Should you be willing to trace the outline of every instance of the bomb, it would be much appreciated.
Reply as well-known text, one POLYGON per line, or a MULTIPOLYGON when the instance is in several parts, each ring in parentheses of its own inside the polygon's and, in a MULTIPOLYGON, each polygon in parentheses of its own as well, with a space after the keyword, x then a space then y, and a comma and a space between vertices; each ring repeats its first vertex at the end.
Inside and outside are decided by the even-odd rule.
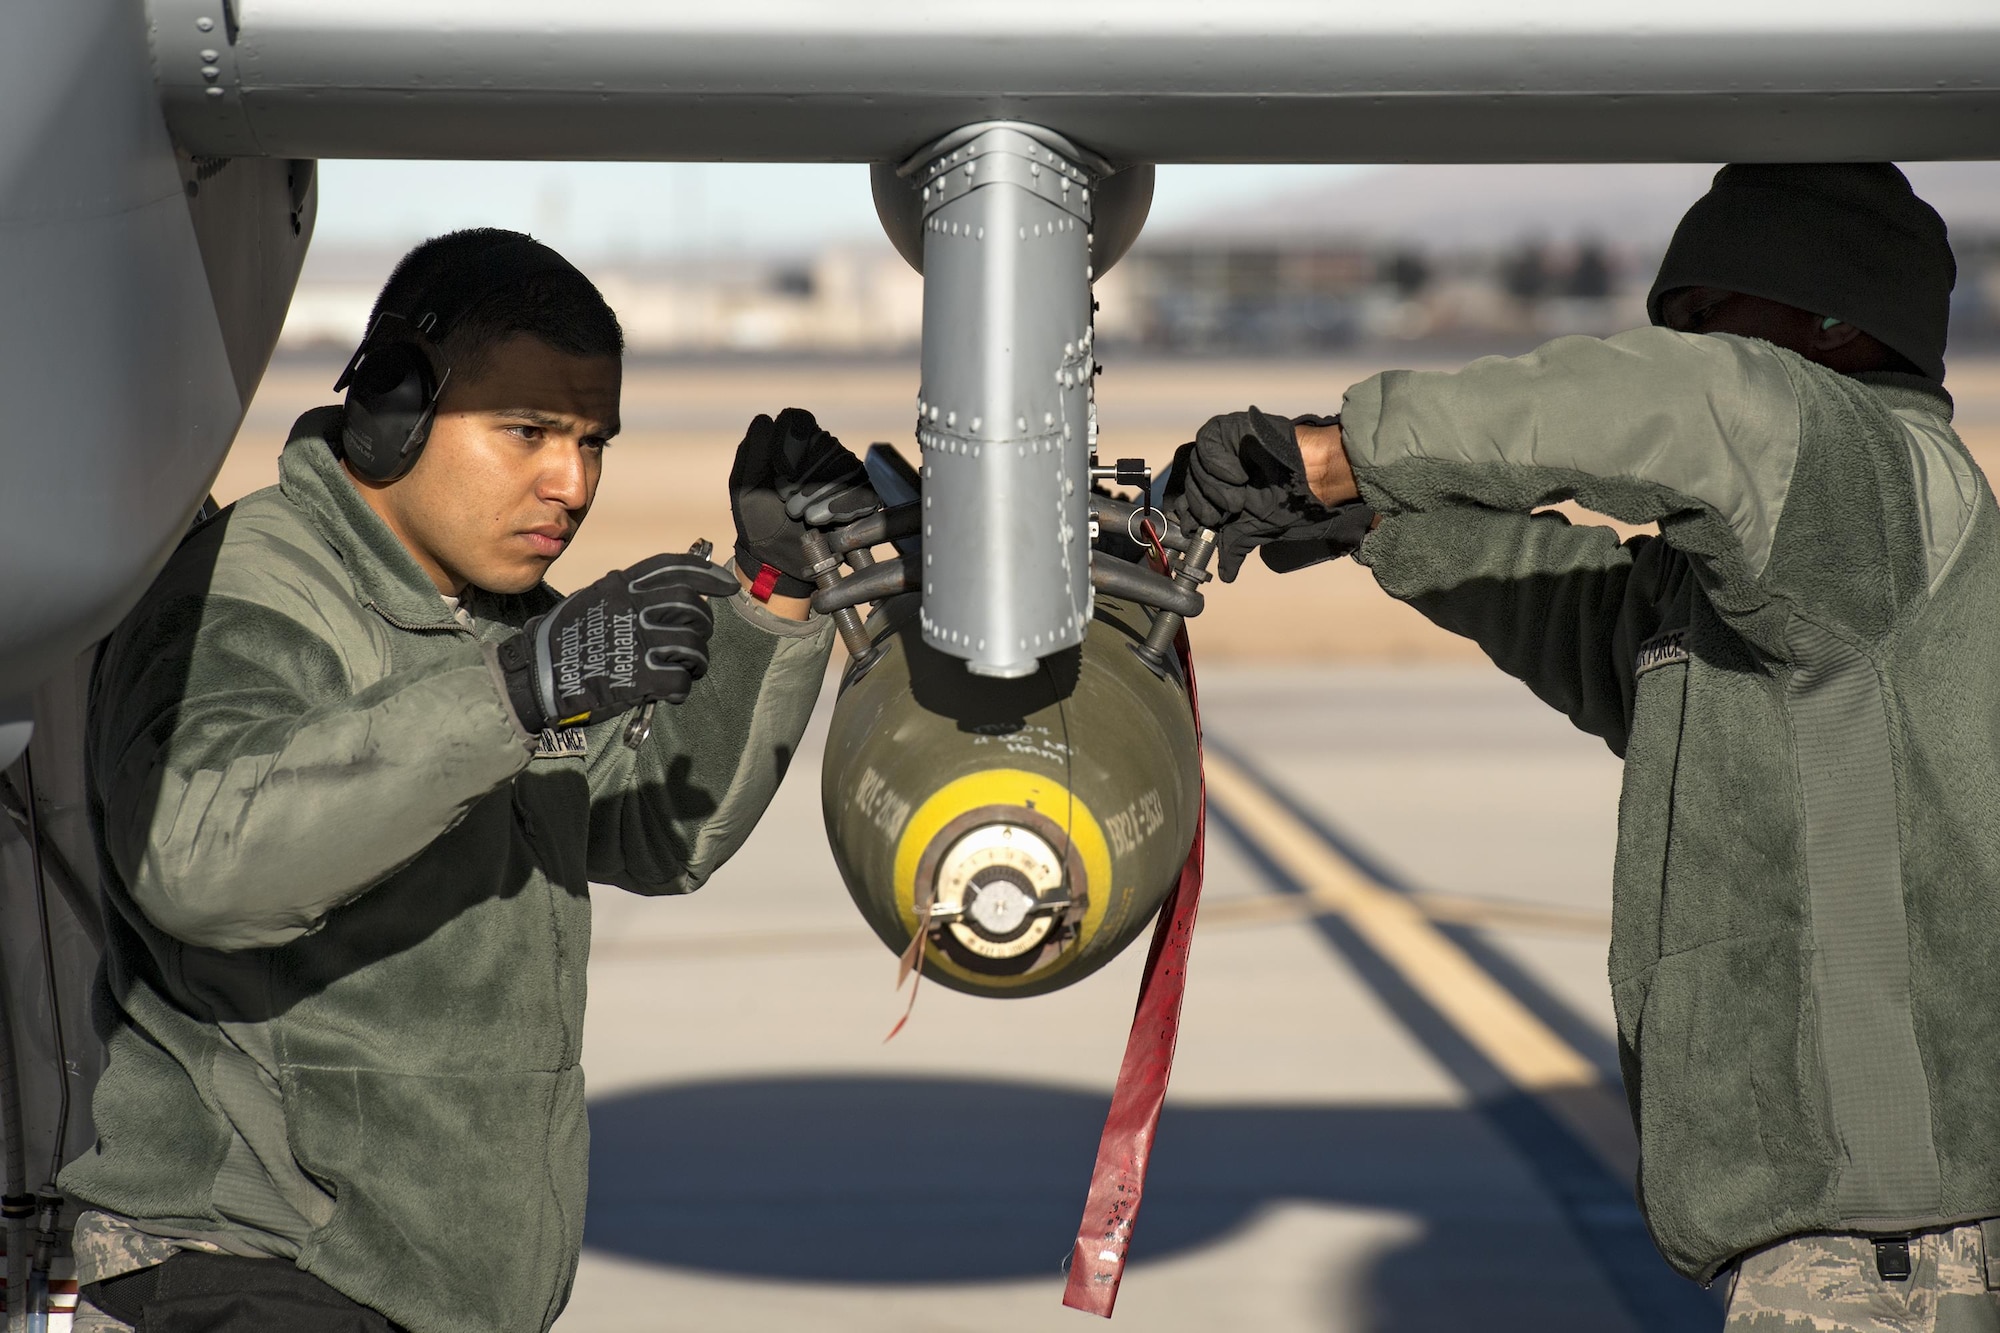
POLYGON ((1176 882, 1194 834, 1200 797, 1200 767, 1194 718, 1185 686, 1174 671, 1155 669, 1135 649, 1152 623, 1142 608, 1100 594, 1082 643, 1042 658, 1033 674, 1009 681, 975 676, 958 660, 924 643, 915 595, 887 601, 868 621, 873 650, 849 671, 834 711, 823 773, 823 810, 832 851, 849 892, 879 937, 898 954, 924 934, 923 974, 962 992, 992 996, 1029 996, 1068 986, 1106 964, 1142 930, 1176 882))

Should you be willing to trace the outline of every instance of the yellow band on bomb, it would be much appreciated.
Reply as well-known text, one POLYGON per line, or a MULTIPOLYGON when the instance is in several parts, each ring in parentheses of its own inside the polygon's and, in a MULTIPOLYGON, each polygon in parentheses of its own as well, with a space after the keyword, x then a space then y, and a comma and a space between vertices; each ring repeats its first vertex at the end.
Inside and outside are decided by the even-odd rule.
MULTIPOLYGON (((1028 807, 1066 831, 1087 877, 1088 899, 1078 938, 1087 941, 1101 925, 1113 895, 1112 862, 1108 843, 1094 814, 1061 783, 1047 776, 1016 769, 987 769, 961 777, 936 790, 908 819, 897 843, 894 864, 895 905, 905 929, 914 934, 918 928, 915 905, 917 869, 925 851, 948 823, 969 811, 990 806, 1028 807)), ((1013 977, 971 973, 927 942, 925 966, 997 991, 1045 981, 1040 972, 1013 977)))

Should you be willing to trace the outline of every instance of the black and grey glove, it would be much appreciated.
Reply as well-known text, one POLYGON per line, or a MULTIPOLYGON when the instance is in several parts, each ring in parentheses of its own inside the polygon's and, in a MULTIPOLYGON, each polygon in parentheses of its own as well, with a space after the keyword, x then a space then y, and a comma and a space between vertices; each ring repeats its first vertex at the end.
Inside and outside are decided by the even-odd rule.
POLYGON ((695 553, 660 554, 625 570, 615 571, 570 596, 499 645, 498 653, 510 701, 524 728, 533 734, 551 726, 583 726, 650 702, 681 703, 708 667, 707 645, 715 623, 706 599, 733 595, 741 587, 735 574, 695 553))
POLYGON ((804 409, 787 408, 774 419, 762 414, 754 419, 738 449, 728 483, 737 533, 737 566, 750 575, 761 595, 809 596, 814 590, 802 546, 806 528, 836 526, 865 516, 881 507, 861 462, 804 409))
POLYGON ((1177 450, 1165 490, 1165 510, 1184 528, 1206 527, 1218 533, 1218 570, 1223 581, 1234 581, 1247 554, 1261 547, 1264 564, 1281 573, 1354 552, 1368 533, 1375 513, 1359 500, 1330 508, 1319 501, 1308 488, 1294 424, 1334 425, 1338 418, 1271 416, 1253 408, 1212 418, 1199 429, 1195 440, 1177 450))

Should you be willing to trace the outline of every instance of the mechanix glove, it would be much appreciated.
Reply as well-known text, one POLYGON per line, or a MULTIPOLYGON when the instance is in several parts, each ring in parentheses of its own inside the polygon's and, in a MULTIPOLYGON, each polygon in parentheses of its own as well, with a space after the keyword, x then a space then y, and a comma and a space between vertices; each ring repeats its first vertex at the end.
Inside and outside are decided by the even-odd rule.
POLYGON ((706 671, 714 616, 706 599, 733 595, 741 587, 734 572, 692 552, 657 555, 626 570, 615 571, 573 594, 500 645, 498 651, 509 698, 524 728, 532 733, 554 726, 584 726, 653 701, 679 704, 706 671))
POLYGON ((1338 418, 1304 417, 1293 419, 1270 416, 1255 409, 1213 417, 1200 428, 1195 440, 1177 450, 1165 490, 1165 510, 1184 528, 1205 527, 1218 532, 1218 570, 1223 581, 1234 581, 1247 554, 1260 547, 1265 565, 1281 573, 1354 552, 1368 533, 1375 514, 1363 501, 1328 508, 1309 489, 1294 424, 1334 425, 1338 418))
POLYGON ((776 417, 756 416, 738 449, 728 483, 737 533, 737 566, 751 576, 758 595, 809 596, 814 590, 802 544, 807 528, 835 526, 866 516, 881 506, 860 461, 803 409, 787 408, 776 417))

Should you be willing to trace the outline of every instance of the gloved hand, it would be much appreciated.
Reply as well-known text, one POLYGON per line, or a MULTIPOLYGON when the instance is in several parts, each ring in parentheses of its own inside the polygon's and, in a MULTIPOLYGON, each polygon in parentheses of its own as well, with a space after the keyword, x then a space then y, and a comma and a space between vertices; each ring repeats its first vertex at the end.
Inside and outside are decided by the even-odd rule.
POLYGON ((741 588, 735 573, 693 552, 656 555, 626 570, 615 571, 570 596, 498 646, 509 698, 523 727, 533 734, 550 726, 585 726, 652 701, 680 704, 708 666, 707 645, 715 622, 706 598, 731 596, 741 588))
MULTIPOLYGON (((1265 564, 1280 573, 1354 552, 1366 536, 1375 514, 1359 500, 1329 509, 1309 489, 1292 419, 1270 416, 1253 407, 1246 411, 1212 417, 1175 456, 1164 497, 1167 513, 1185 529, 1204 527, 1218 532, 1218 571, 1225 582, 1235 580, 1244 558, 1260 547, 1265 564)), ((1299 424, 1333 425, 1333 418, 1299 417, 1299 424)))
POLYGON ((791 597, 807 597, 814 591, 801 543, 807 528, 837 526, 874 512, 882 504, 869 484, 863 464, 804 409, 787 408, 774 419, 762 414, 754 419, 738 449, 728 483, 737 532, 736 553, 738 567, 750 575, 761 590, 791 597))

